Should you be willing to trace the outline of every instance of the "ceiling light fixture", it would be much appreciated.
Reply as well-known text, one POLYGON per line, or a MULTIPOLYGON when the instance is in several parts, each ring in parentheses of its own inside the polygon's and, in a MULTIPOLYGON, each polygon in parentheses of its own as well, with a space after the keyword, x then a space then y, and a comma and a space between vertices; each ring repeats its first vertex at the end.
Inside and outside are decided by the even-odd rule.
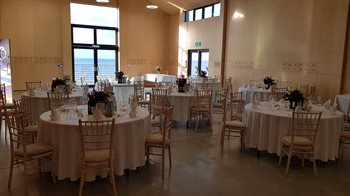
POLYGON ((157 9, 158 7, 159 6, 152 4, 148 4, 150 5, 146 5, 146 8, 151 9, 157 9))
POLYGON ((96 0, 96 2, 101 3, 109 3, 109 0, 96 0))

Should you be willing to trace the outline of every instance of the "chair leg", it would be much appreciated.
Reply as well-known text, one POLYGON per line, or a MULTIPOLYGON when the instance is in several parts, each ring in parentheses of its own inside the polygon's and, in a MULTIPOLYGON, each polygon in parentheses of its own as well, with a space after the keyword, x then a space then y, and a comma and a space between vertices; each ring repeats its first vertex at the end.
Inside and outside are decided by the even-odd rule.
POLYGON ((171 153, 171 148, 169 143, 168 149, 169 163, 170 167, 172 167, 171 153))
POLYGON ((165 150, 166 149, 162 148, 162 179, 164 179, 164 163, 165 159, 164 161, 165 156, 164 158, 165 150))
POLYGON ((291 157, 291 154, 288 154, 288 159, 286 168, 285 172, 285 176, 288 176, 289 170, 291 159, 292 155, 291 157))
POLYGON ((149 161, 149 147, 146 147, 146 162, 148 165, 149 161))
POLYGON ((23 163, 24 167, 25 179, 24 177, 25 185, 25 195, 27 195, 27 182, 28 184, 27 180, 28 182, 27 171, 27 165, 26 160, 25 159, 23 163))
POLYGON ((12 179, 13 169, 14 161, 11 157, 10 169, 9 174, 8 184, 8 188, 12 187, 11 186, 12 179))
POLYGON ((225 127, 222 128, 221 139, 221 152, 223 152, 224 144, 225 137, 224 139, 225 135, 225 127))
POLYGON ((313 158, 313 167, 314 177, 317 177, 317 173, 316 164, 316 160, 314 156, 313 158))
POLYGON ((241 151, 244 152, 245 152, 245 147, 244 134, 244 129, 242 129, 241 132, 240 137, 241 135, 241 151))
POLYGON ((85 181, 85 169, 83 165, 82 172, 80 181, 79 196, 82 196, 83 189, 85 181))
POLYGON ((113 167, 112 163, 110 166, 110 180, 113 187, 111 188, 113 188, 113 192, 115 196, 117 196, 116 186, 114 174, 113 167))
POLYGON ((280 152, 279 161, 279 165, 281 165, 283 156, 284 156, 283 145, 280 152))

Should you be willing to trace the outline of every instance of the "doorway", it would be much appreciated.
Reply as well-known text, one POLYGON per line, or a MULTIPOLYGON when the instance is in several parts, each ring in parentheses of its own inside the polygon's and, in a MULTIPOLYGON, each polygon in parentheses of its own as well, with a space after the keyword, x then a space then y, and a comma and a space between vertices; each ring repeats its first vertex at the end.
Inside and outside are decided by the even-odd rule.
POLYGON ((209 57, 209 49, 199 49, 197 50, 189 50, 188 53, 188 63, 189 61, 188 70, 188 76, 194 76, 199 75, 200 70, 201 71, 205 71, 208 75, 209 57))

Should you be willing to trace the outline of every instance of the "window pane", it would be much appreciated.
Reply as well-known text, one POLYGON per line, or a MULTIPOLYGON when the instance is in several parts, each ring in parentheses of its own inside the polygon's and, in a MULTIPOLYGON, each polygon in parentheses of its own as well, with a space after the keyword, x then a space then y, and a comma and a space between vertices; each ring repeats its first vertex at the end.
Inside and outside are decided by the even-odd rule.
POLYGON ((84 28, 80 28, 74 27, 73 30, 73 43, 91 44, 94 44, 94 36, 93 29, 84 28))
POLYGON ((209 75, 208 71, 209 59, 209 52, 202 52, 201 65, 201 70, 207 72, 209 75))
POLYGON ((107 7, 99 6, 86 5, 82 4, 71 3, 71 23, 74 24, 93 25, 97 26, 118 27, 118 9, 116 8, 107 7))
POLYGON ((195 20, 201 20, 202 18, 202 9, 199 9, 195 10, 195 20))
POLYGON ((220 5, 221 7, 220 3, 216 4, 214 6, 214 12, 213 16, 216 17, 216 16, 220 16, 220 5))
POLYGON ((198 60, 199 57, 198 52, 192 52, 191 55, 191 75, 198 75, 198 62, 199 58, 198 60))
POLYGON ((193 21, 193 10, 190 10, 188 13, 188 21, 193 21))
POLYGON ((116 31, 114 30, 105 30, 97 29, 97 44, 108 45, 116 45, 116 31))
POLYGON ((116 65, 116 51, 112 50, 98 50, 97 56, 98 64, 98 76, 101 78, 106 78, 111 79, 109 80, 115 79, 116 65))
POLYGON ((94 54, 93 49, 74 49, 74 73, 75 79, 78 85, 81 85, 81 77, 85 77, 86 82, 90 85, 94 85, 94 54))
POLYGON ((208 18, 212 17, 212 14, 213 6, 208 6, 210 7, 206 7, 204 10, 204 18, 208 18))

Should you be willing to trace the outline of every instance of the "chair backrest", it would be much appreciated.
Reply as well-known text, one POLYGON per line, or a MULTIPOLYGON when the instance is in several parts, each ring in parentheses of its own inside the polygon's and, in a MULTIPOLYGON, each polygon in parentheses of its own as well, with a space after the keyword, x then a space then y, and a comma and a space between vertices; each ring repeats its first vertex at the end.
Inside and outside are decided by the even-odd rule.
POLYGON ((33 89, 35 89, 41 87, 41 81, 33 81, 31 82, 26 82, 26 90, 33 89))
POLYGON ((32 124, 31 109, 31 98, 26 96, 21 97, 23 98, 17 100, 13 100, 15 113, 19 115, 22 115, 22 118, 24 125, 28 125, 32 124))
MULTIPOLYGON (((234 120, 236 117, 236 115, 239 115, 244 113, 245 101, 243 100, 231 100, 229 105, 230 107, 230 111, 231 117, 230 115, 230 120, 234 120)), ((226 117, 225 118, 226 120, 226 117)))
POLYGON ((144 99, 144 85, 142 81, 138 81, 134 82, 134 97, 136 97, 137 101, 139 101, 143 99, 144 99))
POLYGON ((79 120, 79 124, 81 140, 81 146, 83 158, 85 155, 86 150, 88 150, 109 149, 109 153, 111 158, 112 153, 111 149, 115 123, 115 119, 111 119, 113 120, 93 121, 85 121, 79 120))
POLYGON ((243 100, 243 93, 241 92, 231 92, 230 95, 229 99, 231 100, 229 101, 239 100, 243 100))
POLYGON ((300 92, 304 94, 304 95, 308 95, 309 91, 309 84, 301 84, 300 82, 299 86, 300 92))
POLYGON ((223 101, 227 99, 226 98, 229 92, 228 88, 222 88, 224 89, 217 90, 215 93, 215 103, 226 103, 223 101))
POLYGON ((299 112, 293 111, 292 116, 292 125, 291 129, 292 143, 293 145, 295 136, 301 136, 310 139, 314 144, 316 136, 320 119, 322 113, 320 112, 299 112))
POLYGON ((211 108, 212 93, 212 89, 197 89, 197 94, 196 98, 197 104, 197 108, 204 107, 210 110, 211 108))
POLYGON ((69 94, 64 92, 47 92, 48 102, 49 110, 57 108, 67 103, 68 103, 69 98, 69 94))
POLYGON ((316 85, 312 85, 311 87, 310 85, 310 90, 309 90, 307 95, 305 96, 313 98, 317 97, 316 96, 316 85))
POLYGON ((273 87, 272 90, 272 97, 277 101, 281 100, 287 91, 289 89, 285 88, 281 88, 273 87))
POLYGON ((22 148, 23 148, 24 157, 26 158, 27 154, 26 152, 27 138, 23 132, 23 125, 22 116, 21 114, 11 113, 6 116, 6 119, 9 130, 10 136, 10 146, 11 156, 14 156, 14 153, 15 149, 22 148))
POLYGON ((161 124, 161 133, 163 137, 163 141, 169 140, 170 141, 172 126, 173 119, 172 118, 173 114, 173 110, 174 106, 171 106, 166 108, 164 113, 163 114, 164 117, 162 117, 163 121, 161 124))
POLYGON ((229 77, 225 79, 223 88, 226 89, 228 89, 229 92, 232 92, 232 77, 229 77))
POLYGON ((5 83, 4 83, 0 85, 0 107, 4 107, 7 101, 6 98, 7 98, 6 95, 6 90, 5 83))
POLYGON ((167 94, 167 89, 161 88, 152 88, 151 101, 150 107, 151 111, 151 114, 157 114, 162 113, 165 107, 170 105, 168 101, 167 94))
POLYGON ((209 90, 213 89, 213 82, 205 82, 204 79, 202 83, 195 83, 195 85, 197 88, 198 89, 209 89, 209 90))

